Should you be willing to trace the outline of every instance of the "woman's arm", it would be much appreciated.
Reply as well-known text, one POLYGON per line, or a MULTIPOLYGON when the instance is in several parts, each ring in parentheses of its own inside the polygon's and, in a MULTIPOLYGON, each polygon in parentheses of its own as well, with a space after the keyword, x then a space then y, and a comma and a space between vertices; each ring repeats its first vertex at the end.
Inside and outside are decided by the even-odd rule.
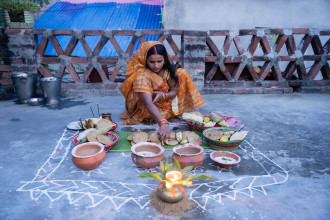
MULTIPOLYGON (((158 109, 155 105, 152 99, 152 95, 147 93, 139 92, 137 94, 145 106, 152 118, 157 122, 158 122, 164 118, 161 114, 158 109)), ((167 140, 170 136, 170 131, 169 124, 165 123, 163 124, 161 124, 158 133, 162 141, 163 141, 167 140)))
POLYGON ((174 80, 170 78, 168 81, 168 84, 170 88, 168 93, 166 93, 168 99, 174 99, 176 97, 179 83, 174 81, 174 80))
MULTIPOLYGON (((167 99, 168 100, 174 99, 175 98, 177 94, 178 86, 179 83, 176 83, 173 79, 169 79, 168 82, 168 84, 170 88, 168 93, 166 93, 167 99)), ((163 92, 159 91, 154 91, 153 94, 154 94, 153 103, 157 103, 160 100, 164 100, 163 92)))

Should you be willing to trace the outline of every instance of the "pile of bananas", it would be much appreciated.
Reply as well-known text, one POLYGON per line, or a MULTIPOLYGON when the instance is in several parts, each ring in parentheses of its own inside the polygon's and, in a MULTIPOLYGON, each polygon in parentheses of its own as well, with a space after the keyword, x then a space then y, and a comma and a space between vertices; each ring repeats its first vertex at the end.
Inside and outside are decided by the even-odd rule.
POLYGON ((187 121, 192 124, 199 126, 206 127, 213 127, 217 125, 221 126, 222 127, 229 127, 225 120, 217 114, 213 112, 211 112, 210 111, 209 116, 205 116, 201 113, 197 111, 189 113, 185 113, 182 115, 183 119, 183 120, 187 121))

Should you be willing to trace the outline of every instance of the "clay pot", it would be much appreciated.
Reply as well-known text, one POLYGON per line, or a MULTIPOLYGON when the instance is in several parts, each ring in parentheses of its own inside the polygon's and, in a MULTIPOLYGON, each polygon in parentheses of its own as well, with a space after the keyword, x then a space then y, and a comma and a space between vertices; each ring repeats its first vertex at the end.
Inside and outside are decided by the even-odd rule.
POLYGON ((219 151, 215 151, 210 154, 210 158, 220 166, 224 168, 231 167, 237 164, 241 161, 241 159, 237 154, 230 152, 219 151), (224 159, 220 160, 217 160, 218 157, 222 157, 229 158, 229 160, 224 159))
POLYGON ((185 189, 180 185, 174 185, 172 188, 168 189, 166 188, 164 184, 162 184, 157 187, 156 194, 160 200, 161 200, 164 202, 171 203, 175 203, 181 201, 184 197, 185 193, 185 189))
POLYGON ((201 165, 205 157, 203 151, 204 153, 204 149, 200 146, 192 144, 186 144, 178 146, 177 146, 173 148, 173 152, 172 159, 176 158, 175 159, 180 163, 181 169, 182 169, 188 166, 193 166, 193 168, 195 168, 200 165, 201 165))
POLYGON ((106 153, 102 144, 97 142, 88 142, 75 146, 72 150, 72 160, 75 165, 79 168, 85 170, 89 170, 97 168, 104 160, 106 155, 106 153))
POLYGON ((164 154, 165 150, 161 145, 155 143, 147 142, 141 142, 136 144, 131 147, 132 154, 131 155, 132 161, 138 166, 144 168, 153 168, 159 165, 161 160, 164 158, 164 154))

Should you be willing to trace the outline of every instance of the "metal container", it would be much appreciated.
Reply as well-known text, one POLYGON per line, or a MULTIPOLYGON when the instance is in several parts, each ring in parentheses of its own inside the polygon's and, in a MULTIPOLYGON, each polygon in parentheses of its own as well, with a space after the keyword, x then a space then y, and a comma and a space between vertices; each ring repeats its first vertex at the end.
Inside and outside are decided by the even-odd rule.
POLYGON ((42 104, 43 100, 43 98, 30 98, 32 99, 28 99, 28 104, 32 106, 38 106, 42 104))
POLYGON ((37 80, 37 75, 35 74, 29 74, 22 72, 18 72, 16 73, 12 73, 11 76, 15 90, 18 95, 18 98, 21 103, 26 103, 29 101, 27 100, 36 96, 37 80))
POLYGON ((108 120, 112 121, 111 114, 112 113, 102 113, 101 117, 104 119, 108 119, 108 120))
POLYGON ((47 78, 42 78, 40 79, 40 83, 43 94, 44 97, 47 103, 52 103, 55 101, 59 102, 60 101, 61 91, 61 81, 63 81, 59 78, 53 77, 45 77, 47 78))

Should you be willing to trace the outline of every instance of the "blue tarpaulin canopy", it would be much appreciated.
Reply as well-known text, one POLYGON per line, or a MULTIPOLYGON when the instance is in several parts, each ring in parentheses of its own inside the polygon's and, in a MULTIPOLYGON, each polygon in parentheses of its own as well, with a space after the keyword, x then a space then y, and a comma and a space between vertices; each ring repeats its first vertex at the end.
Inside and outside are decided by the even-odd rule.
MULTIPOLYGON (((148 29, 162 29, 161 18, 161 5, 150 5, 138 3, 124 4, 120 4, 112 2, 106 3, 78 4, 73 4, 65 2, 56 2, 35 21, 34 29, 62 29, 85 30, 121 30, 148 29)), ((109 40, 98 56, 118 56, 118 54, 109 40)), ((114 36, 123 51, 125 51, 129 44, 132 38, 131 36, 114 36)), ((101 36, 85 36, 86 40, 91 50, 93 51, 101 36)), ((79 41, 71 56, 85 57, 87 56, 80 42, 79 41)), ((66 36, 55 36, 64 51, 72 36, 66 36)), ((57 55, 56 51, 49 42, 44 55, 57 55)), ((160 35, 146 35, 145 38, 148 41, 158 39, 160 35)), ((139 47, 140 43, 138 39, 133 51, 133 52, 139 47)), ((40 43, 41 36, 38 37, 40 43)))

